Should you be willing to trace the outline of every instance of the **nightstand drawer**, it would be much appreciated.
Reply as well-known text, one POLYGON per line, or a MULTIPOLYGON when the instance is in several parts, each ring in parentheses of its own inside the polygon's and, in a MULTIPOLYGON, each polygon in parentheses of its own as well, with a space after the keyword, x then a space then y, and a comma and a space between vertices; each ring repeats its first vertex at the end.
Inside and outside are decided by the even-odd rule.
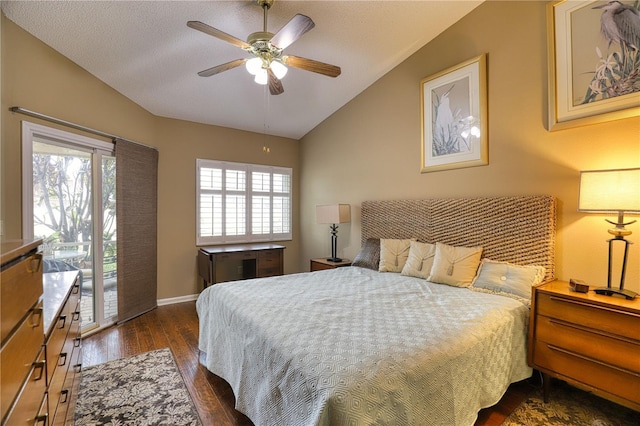
POLYGON ((537 314, 577 324, 594 329, 618 335, 640 341, 640 329, 637 325, 640 318, 636 315, 616 309, 615 306, 594 308, 594 305, 587 302, 578 301, 563 297, 546 294, 539 294, 537 301, 537 314))
POLYGON ((565 323, 555 319, 539 316, 537 320, 537 339, 544 342, 571 352, 578 353, 585 357, 590 358, 606 364, 635 372, 640 374, 640 342, 614 336, 600 334, 576 324, 565 323))
POLYGON ((351 259, 343 259, 338 262, 334 262, 329 260, 325 258, 316 258, 310 260, 310 271, 312 272, 322 270, 332 269, 349 266, 351 265, 351 259))
POLYGON ((324 263, 317 262, 311 261, 311 265, 310 269, 312 272, 314 271, 331 269, 335 269, 335 266, 324 263))
POLYGON ((538 340, 535 345, 536 357, 536 364, 555 372, 560 372, 561 377, 566 376, 582 383, 634 402, 638 404, 640 397, 640 374, 608 366, 588 358, 583 355, 554 346, 538 340))

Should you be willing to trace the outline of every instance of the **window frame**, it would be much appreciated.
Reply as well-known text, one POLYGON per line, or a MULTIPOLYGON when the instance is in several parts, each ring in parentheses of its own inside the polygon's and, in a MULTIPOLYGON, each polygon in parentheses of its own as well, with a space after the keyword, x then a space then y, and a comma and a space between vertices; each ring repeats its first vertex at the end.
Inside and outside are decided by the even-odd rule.
POLYGON ((284 241, 292 240, 293 180, 293 168, 224 161, 203 159, 196 159, 196 246, 216 245, 221 244, 284 241), (201 197, 207 194, 221 194, 222 226, 221 236, 202 236, 201 229, 201 218, 202 214, 201 197), (244 195, 245 205, 245 232, 241 235, 227 235, 226 222, 226 194, 244 195), (264 234, 253 234, 252 205, 253 196, 269 196, 269 232, 264 234), (289 201, 288 218, 288 232, 274 233, 274 197, 287 197, 289 201), (201 188, 201 171, 204 168, 222 169, 222 186, 220 190, 216 189, 209 190, 201 188), (226 190, 225 185, 225 174, 226 170, 242 170, 246 172, 244 190, 226 190), (253 191, 252 172, 269 173, 269 191, 253 191), (273 182, 275 174, 289 176, 289 192, 274 192, 273 182))

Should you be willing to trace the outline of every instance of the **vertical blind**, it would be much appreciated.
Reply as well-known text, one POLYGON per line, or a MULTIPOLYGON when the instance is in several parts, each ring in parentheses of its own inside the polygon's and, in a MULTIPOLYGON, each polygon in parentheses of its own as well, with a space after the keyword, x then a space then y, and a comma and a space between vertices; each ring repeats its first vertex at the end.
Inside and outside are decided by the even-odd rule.
POLYGON ((122 322, 140 315, 157 307, 157 185, 158 151, 142 145, 122 140, 115 141, 116 164, 117 255, 118 322, 122 322))

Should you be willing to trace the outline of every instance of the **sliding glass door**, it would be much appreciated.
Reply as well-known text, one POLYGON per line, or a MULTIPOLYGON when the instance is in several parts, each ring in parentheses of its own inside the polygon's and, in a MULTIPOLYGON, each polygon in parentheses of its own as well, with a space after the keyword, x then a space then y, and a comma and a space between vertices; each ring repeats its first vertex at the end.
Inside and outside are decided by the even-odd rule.
POLYGON ((44 239, 43 249, 45 261, 45 272, 78 270, 82 280, 81 310, 83 331, 110 325, 116 320, 117 310, 116 228, 115 163, 112 144, 25 122, 23 126, 23 190, 24 236, 44 239))

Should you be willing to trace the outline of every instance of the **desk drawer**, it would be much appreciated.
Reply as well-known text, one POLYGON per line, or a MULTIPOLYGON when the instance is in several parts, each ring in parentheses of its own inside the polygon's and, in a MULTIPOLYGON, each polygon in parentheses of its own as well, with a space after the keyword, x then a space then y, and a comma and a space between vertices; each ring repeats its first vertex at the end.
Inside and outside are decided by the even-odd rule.
POLYGON ((281 275, 283 274, 282 265, 282 250, 266 250, 258 253, 257 263, 257 273, 258 277, 265 277, 281 275))
POLYGON ((585 302, 573 300, 568 298, 546 294, 539 294, 537 300, 537 311, 539 315, 558 319, 567 322, 577 324, 590 328, 632 339, 640 342, 640 316, 611 307, 601 307, 595 310, 593 304, 589 304, 585 302))
POLYGON ((215 254, 214 257, 215 261, 227 262, 240 261, 250 259, 256 259, 256 252, 238 252, 236 253, 227 253, 215 254))
POLYGON ((2 302, 2 308, 0 311, 0 339, 3 343, 10 333, 22 320, 28 313, 30 308, 34 306, 43 292, 42 281, 42 255, 35 253, 26 257, 17 263, 5 269, 1 272, 0 285, 0 299, 2 302))
POLYGON ((589 358, 571 351, 538 340, 535 345, 535 357, 537 365, 555 372, 559 372, 560 377, 565 376, 592 387, 607 392, 638 404, 640 403, 640 374, 618 368, 589 358))

